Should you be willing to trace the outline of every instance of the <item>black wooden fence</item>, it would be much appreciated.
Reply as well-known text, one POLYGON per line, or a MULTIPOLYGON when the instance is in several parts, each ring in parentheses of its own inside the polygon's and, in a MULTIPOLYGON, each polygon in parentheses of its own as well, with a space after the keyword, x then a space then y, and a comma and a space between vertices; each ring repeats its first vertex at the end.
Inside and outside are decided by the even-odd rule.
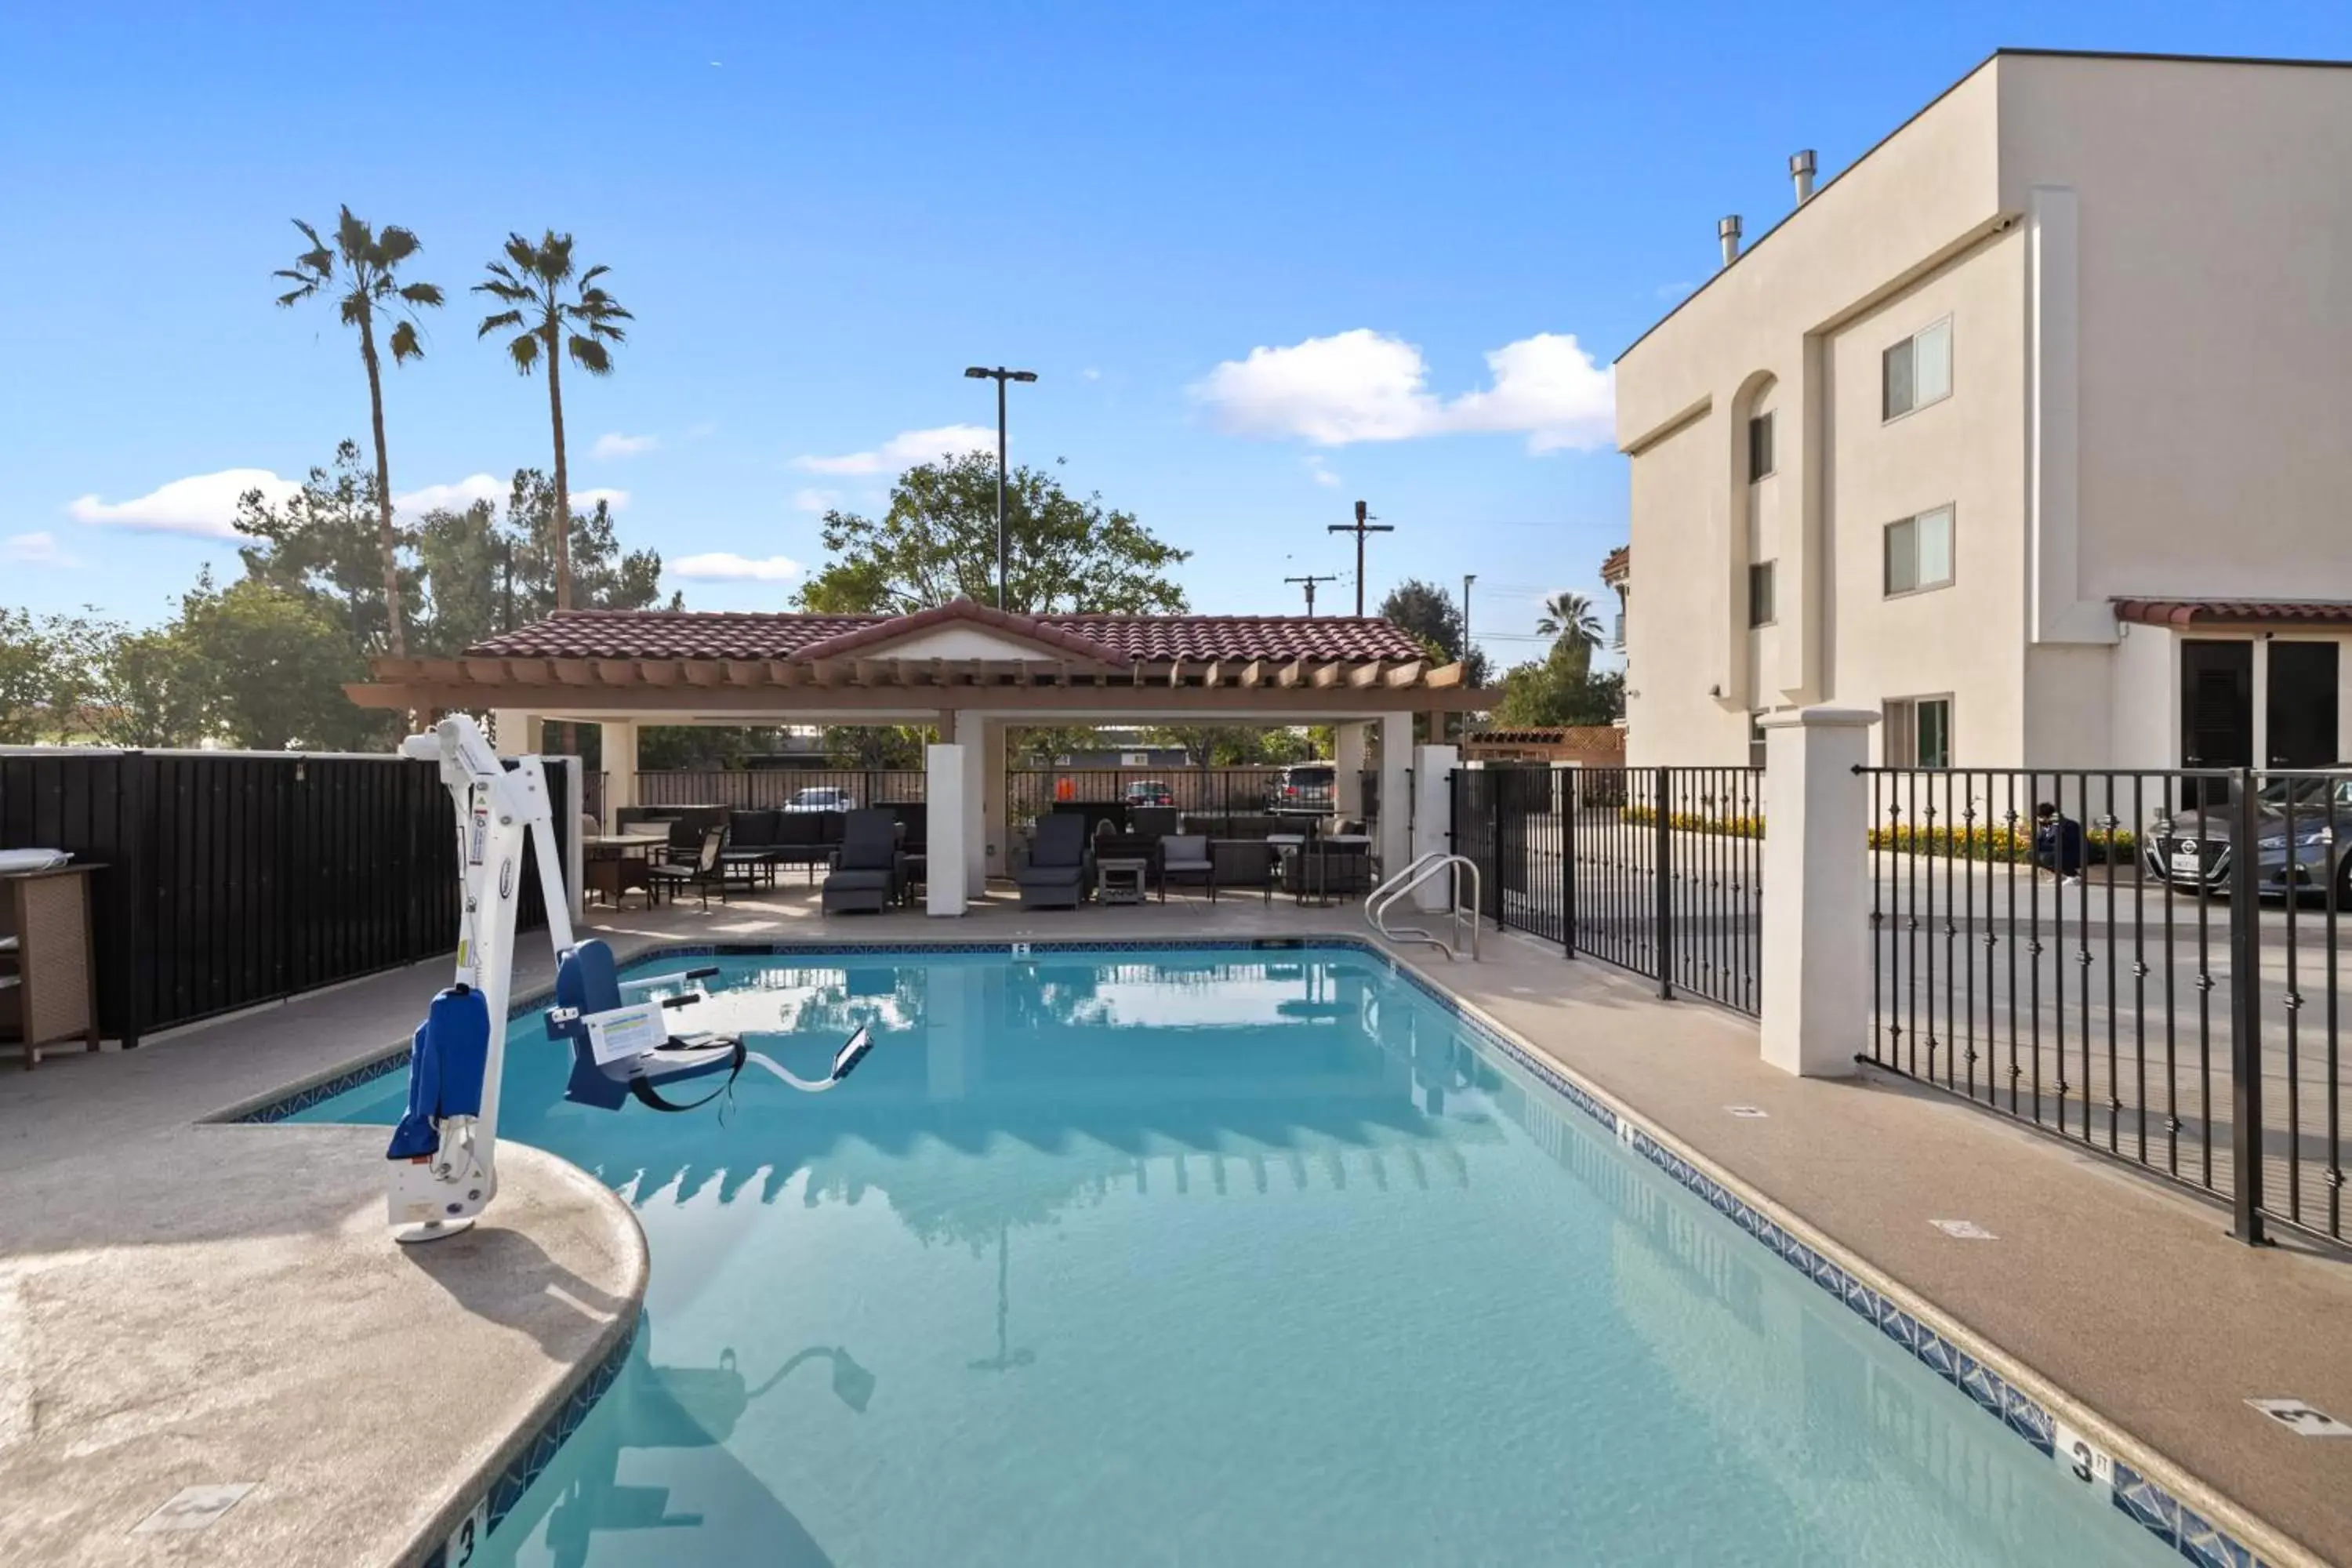
MULTIPOLYGON (((0 847, 56 847, 107 868, 94 879, 100 1031, 132 1046, 143 1034, 454 951, 460 906, 453 808, 434 764, 386 757, 283 753, 0 750, 0 847)), ((566 769, 549 768, 553 820, 566 841, 576 829, 566 769)), ((528 930, 546 923, 534 862, 527 852, 518 923, 528 930)))

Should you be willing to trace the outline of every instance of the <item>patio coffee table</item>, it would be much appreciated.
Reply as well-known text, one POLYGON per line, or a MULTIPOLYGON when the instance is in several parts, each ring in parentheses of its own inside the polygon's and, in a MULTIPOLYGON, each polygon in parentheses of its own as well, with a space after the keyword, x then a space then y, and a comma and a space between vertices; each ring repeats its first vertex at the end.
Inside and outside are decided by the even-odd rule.
POLYGON ((1097 860, 1097 894, 1099 902, 1106 905, 1134 905, 1143 901, 1150 864, 1147 858, 1114 857, 1097 860))

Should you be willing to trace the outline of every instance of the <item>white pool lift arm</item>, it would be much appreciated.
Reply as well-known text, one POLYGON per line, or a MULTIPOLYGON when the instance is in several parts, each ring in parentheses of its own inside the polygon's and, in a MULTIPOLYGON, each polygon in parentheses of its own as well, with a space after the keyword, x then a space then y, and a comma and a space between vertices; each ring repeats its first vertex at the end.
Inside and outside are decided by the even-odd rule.
POLYGON ((533 841, 550 942, 559 956, 573 945, 568 899, 559 873, 563 853, 555 835, 544 768, 538 755, 521 756, 509 770, 467 714, 443 718, 431 732, 406 737, 399 750, 407 758, 436 762, 456 811, 463 906, 454 983, 478 991, 488 1010, 488 1043, 478 1115, 436 1119, 439 1147, 427 1157, 395 1162, 389 1197, 390 1217, 402 1241, 430 1240, 465 1229, 495 1197, 497 1131, 524 844, 533 841))

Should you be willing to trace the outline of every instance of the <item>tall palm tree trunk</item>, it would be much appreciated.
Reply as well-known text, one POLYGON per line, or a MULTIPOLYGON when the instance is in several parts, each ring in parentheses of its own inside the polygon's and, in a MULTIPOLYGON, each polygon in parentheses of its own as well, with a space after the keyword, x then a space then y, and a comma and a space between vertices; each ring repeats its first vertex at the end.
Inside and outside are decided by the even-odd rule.
POLYGON ((398 568, 381 387, 380 363, 373 337, 372 322, 364 316, 361 320, 362 353, 369 383, 379 520, 379 541, 384 578, 389 653, 395 658, 405 657, 404 614, 398 568))
MULTIPOLYGON (((553 521, 556 607, 559 611, 572 608, 572 585, 568 541, 570 514, 566 448, 560 386, 560 359, 556 332, 551 331, 547 358, 553 444, 553 471, 555 514, 553 521)), ((559 743, 562 755, 581 756, 577 724, 567 720, 560 726, 559 743)))
POLYGON ((560 362, 554 331, 551 331, 546 357, 553 440, 553 477, 555 499, 553 556, 557 610, 572 608, 572 586, 568 538, 570 512, 565 436, 560 388, 560 362))

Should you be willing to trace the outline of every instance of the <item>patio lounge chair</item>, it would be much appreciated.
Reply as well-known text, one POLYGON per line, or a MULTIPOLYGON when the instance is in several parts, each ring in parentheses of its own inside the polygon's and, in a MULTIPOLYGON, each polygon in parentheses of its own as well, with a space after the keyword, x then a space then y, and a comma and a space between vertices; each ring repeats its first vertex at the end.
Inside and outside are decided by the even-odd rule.
POLYGON ((896 819, 887 811, 867 808, 846 813, 843 842, 835 868, 823 885, 821 906, 824 914, 852 911, 882 912, 898 896, 903 880, 896 819))
POLYGON ((1076 814, 1055 813, 1037 822, 1027 861, 1015 874, 1024 908, 1077 908, 1084 899, 1087 882, 1087 817, 1076 814))
POLYGON ((702 907, 707 910, 710 889, 717 887, 724 902, 728 895, 723 858, 727 830, 722 825, 704 828, 693 859, 685 863, 667 862, 647 866, 646 872, 650 888, 656 889, 667 889, 673 902, 681 889, 693 888, 699 891, 702 907))
POLYGON ((1216 862, 1210 850, 1210 842, 1205 835, 1171 835, 1160 840, 1160 896, 1165 903, 1169 883, 1179 880, 1198 882, 1205 886, 1210 901, 1215 901, 1217 891, 1216 862))

